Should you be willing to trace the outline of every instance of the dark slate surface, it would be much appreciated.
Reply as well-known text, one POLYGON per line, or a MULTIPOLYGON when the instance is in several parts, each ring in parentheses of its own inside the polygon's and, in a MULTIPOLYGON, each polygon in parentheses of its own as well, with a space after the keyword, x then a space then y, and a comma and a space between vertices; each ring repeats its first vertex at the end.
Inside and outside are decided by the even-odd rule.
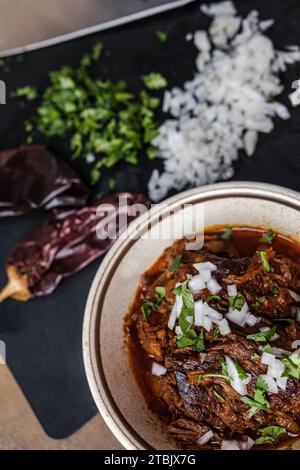
MULTIPOLYGON (((0 306, 0 338, 7 343, 7 359, 9 366, 45 430, 51 437, 60 438, 68 436, 86 422, 97 412, 89 391, 84 372, 81 349, 81 335, 84 307, 91 282, 99 264, 98 260, 81 272, 64 282, 53 295, 33 300, 25 304, 8 300, 0 306)), ((108 47, 105 56, 94 68, 93 74, 127 80, 130 89, 137 92, 141 88, 140 75, 155 70, 161 71, 168 79, 170 86, 180 85, 192 76, 196 51, 191 43, 187 43, 184 38, 187 32, 207 27, 209 19, 199 13, 199 5, 195 4, 182 9, 106 32, 28 54, 22 63, 10 62, 10 71, 0 70, 0 78, 5 80, 8 93, 25 84, 34 85, 42 89, 46 86, 48 72, 67 64, 75 66, 82 55, 99 39, 108 47), (154 34, 158 29, 169 33, 169 40, 162 45, 154 34)), ((300 160, 300 109, 294 109, 290 121, 278 121, 272 134, 260 137, 258 148, 254 156, 249 158, 242 154, 236 165, 234 180, 251 180, 278 184, 299 190, 300 160)), ((269 33, 278 48, 285 45, 300 43, 300 6, 298 0, 275 0, 262 2, 258 0, 241 0, 236 2, 240 12, 244 14, 252 8, 259 9, 262 18, 274 17, 276 23, 269 33)), ((0 107, 0 148, 4 149, 16 146, 24 142, 23 121, 30 116, 34 109, 32 104, 22 107, 9 97, 7 105, 0 107)), ((105 175, 95 192, 108 193, 108 178, 113 175, 117 180, 117 190, 146 191, 146 183, 152 168, 159 163, 142 159, 137 167, 121 164, 105 175)), ((14 243, 46 216, 42 211, 20 217, 0 220, 0 266, 4 266, 6 257, 14 243)), ((282 98, 286 103, 292 81, 300 77, 300 66, 290 67, 283 78, 287 90, 282 98)), ((55 139, 50 142, 52 148, 66 160, 70 157, 67 140, 55 139)), ((78 159, 74 164, 82 178, 88 181, 89 166, 78 159)), ((0 286, 6 282, 3 267, 0 271, 0 286)))

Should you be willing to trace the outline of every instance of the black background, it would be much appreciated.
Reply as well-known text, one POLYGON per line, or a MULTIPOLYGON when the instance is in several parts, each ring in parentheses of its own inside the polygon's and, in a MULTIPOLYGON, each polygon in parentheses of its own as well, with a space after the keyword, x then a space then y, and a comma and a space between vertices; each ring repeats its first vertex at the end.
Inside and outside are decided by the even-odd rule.
MULTIPOLYGON (((45 430, 51 437, 60 438, 68 436, 93 416, 96 410, 86 382, 83 366, 81 347, 81 336, 84 307, 91 282, 99 264, 97 260, 83 271, 68 279, 50 296, 33 300, 25 304, 9 300, 0 305, 0 338, 6 342, 8 364, 45 430)), ((113 80, 125 79, 130 90, 137 92, 142 88, 141 75, 153 71, 161 71, 167 78, 170 86, 180 86, 193 76, 196 51, 192 43, 185 41, 186 34, 195 30, 207 28, 210 19, 200 13, 197 3, 175 11, 81 39, 27 54, 21 64, 14 59, 7 63, 8 69, 0 68, 0 79, 5 80, 8 95, 20 86, 33 85, 42 91, 48 84, 48 71, 59 69, 62 65, 77 66, 82 55, 90 49, 94 43, 100 40, 104 42, 106 49, 102 59, 92 68, 94 76, 108 77, 113 80), (168 42, 160 43, 155 34, 158 29, 169 33, 168 42)), ((287 121, 275 120, 275 129, 270 135, 261 135, 254 157, 249 158, 242 152, 235 166, 236 171, 233 180, 251 180, 279 184, 299 191, 300 159, 300 107, 292 110, 292 119, 287 121)), ((260 13, 261 19, 275 18, 275 25, 267 32, 278 49, 286 45, 300 44, 300 0, 239 0, 235 2, 239 12, 244 15, 251 9, 256 8, 260 13)), ((36 104, 25 103, 21 108, 20 102, 8 97, 6 105, 0 106, 0 149, 12 148, 26 142, 22 124, 34 111, 36 104)), ((110 175, 117 179, 117 190, 138 191, 146 192, 148 179, 153 168, 162 165, 157 161, 150 162, 142 156, 140 162, 136 167, 122 164, 107 172, 95 190, 93 195, 110 193, 108 182, 110 175)), ((27 232, 46 216, 43 211, 19 217, 0 219, 0 286, 7 282, 4 270, 5 260, 11 248, 27 232)), ((282 78, 285 88, 281 101, 287 104, 292 82, 300 77, 300 64, 289 68, 282 78)), ((41 138, 35 141, 49 144, 61 157, 69 161, 68 139, 54 139, 48 142, 41 138)), ((72 163, 82 178, 88 182, 90 166, 80 159, 72 163)))

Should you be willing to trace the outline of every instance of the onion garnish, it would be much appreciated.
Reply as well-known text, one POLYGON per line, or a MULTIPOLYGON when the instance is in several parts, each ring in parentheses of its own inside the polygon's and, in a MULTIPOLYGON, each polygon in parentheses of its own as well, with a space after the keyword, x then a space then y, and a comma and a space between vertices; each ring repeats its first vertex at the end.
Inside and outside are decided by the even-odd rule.
POLYGON ((152 364, 151 371, 152 375, 158 376, 162 376, 166 374, 167 372, 167 370, 163 365, 156 362, 153 362, 152 364))

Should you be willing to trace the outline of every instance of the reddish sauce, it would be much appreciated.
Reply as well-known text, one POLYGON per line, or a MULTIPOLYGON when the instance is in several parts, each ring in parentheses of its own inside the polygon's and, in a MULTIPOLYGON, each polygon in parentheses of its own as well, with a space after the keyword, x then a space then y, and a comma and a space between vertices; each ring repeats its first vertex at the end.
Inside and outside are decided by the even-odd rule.
MULTIPOLYGON (((130 367, 146 402, 150 410, 158 414, 162 420, 168 420, 168 407, 154 395, 150 387, 151 367, 153 360, 142 347, 139 340, 135 323, 129 320, 134 317, 134 313, 138 307, 138 300, 140 293, 139 289, 137 293, 127 317, 126 324, 127 343, 128 349, 130 367)), ((232 227, 233 232, 230 241, 236 249, 240 257, 249 257, 253 255, 258 247, 259 241, 262 236, 268 230, 258 228, 242 227, 232 227)), ((276 237, 273 241, 272 245, 276 252, 294 261, 294 263, 300 266, 300 243, 286 236, 276 233, 276 237)), ((210 234, 222 234, 228 227, 214 227, 207 229, 205 233, 210 234)), ((151 272, 156 273, 161 269, 162 261, 160 257, 155 264, 151 267, 151 272)), ((285 446, 292 443, 296 439, 285 440, 285 446)), ((254 449, 264 450, 265 446, 259 446, 254 449)))

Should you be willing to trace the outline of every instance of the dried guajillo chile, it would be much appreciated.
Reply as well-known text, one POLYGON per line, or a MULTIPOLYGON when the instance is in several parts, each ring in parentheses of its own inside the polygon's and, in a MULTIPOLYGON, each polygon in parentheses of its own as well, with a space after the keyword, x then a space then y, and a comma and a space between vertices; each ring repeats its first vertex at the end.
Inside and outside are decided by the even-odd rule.
POLYGON ((50 151, 46 147, 38 145, 32 146, 24 146, 14 149, 0 152, 0 216, 6 216, 19 215, 27 212, 32 209, 36 209, 42 207, 49 209, 60 207, 79 207, 84 206, 91 191, 87 187, 69 166, 60 160, 50 151))
POLYGON ((53 211, 48 218, 23 240, 15 246, 7 261, 6 268, 9 281, 7 285, 0 293, 0 302, 9 297, 22 301, 26 301, 33 297, 47 295, 54 291, 63 278, 67 277, 80 270, 105 253, 114 242, 123 226, 121 221, 127 219, 128 223, 141 213, 146 211, 149 206, 149 201, 141 194, 119 193, 77 210, 65 211, 53 211), (113 209, 110 214, 109 208, 113 209))

